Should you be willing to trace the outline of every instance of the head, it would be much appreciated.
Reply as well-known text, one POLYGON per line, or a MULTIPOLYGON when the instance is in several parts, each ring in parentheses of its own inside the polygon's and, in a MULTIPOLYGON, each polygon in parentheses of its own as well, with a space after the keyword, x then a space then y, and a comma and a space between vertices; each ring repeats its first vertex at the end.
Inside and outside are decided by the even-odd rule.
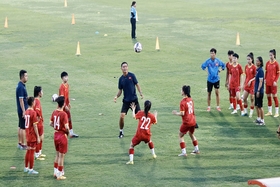
POLYGON ((182 91, 181 92, 183 96, 191 97, 190 93, 191 89, 190 86, 185 85, 182 87, 182 91))
POLYGON ((151 102, 148 100, 147 99, 144 103, 144 110, 146 117, 147 117, 149 110, 150 112, 151 106, 151 102))
POLYGON ((124 75, 125 73, 125 76, 128 72, 128 63, 126 62, 122 62, 121 65, 121 69, 124 75))
POLYGON ((276 51, 277 50, 273 49, 269 51, 270 60, 274 61, 276 58, 276 51))
POLYGON ((210 51, 210 56, 213 60, 215 58, 217 51, 215 48, 211 48, 210 51))
POLYGON ((256 63, 257 67, 263 67, 263 60, 261 56, 260 56, 256 58, 256 63))
POLYGON ((232 56, 233 58, 234 51, 230 50, 228 52, 228 58, 231 63, 232 60, 232 56))
POLYGON ((250 52, 247 56, 247 63, 250 65, 254 64, 254 56, 252 52, 250 52))
POLYGON ((58 107, 61 108, 63 107, 65 99, 64 96, 60 96, 56 98, 55 102, 59 103, 58 104, 58 107))
POLYGON ((28 97, 27 104, 28 102, 28 106, 32 108, 34 104, 34 97, 28 97))
POLYGON ((34 89, 34 95, 35 99, 37 97, 42 97, 43 95, 43 91, 41 86, 35 86, 34 89))
POLYGON ((28 79, 27 71, 25 70, 20 70, 19 75, 21 82, 26 83, 28 79))
POLYGON ((237 63, 239 58, 239 55, 236 53, 234 53, 233 56, 233 63, 237 63))
POLYGON ((132 6, 136 7, 136 1, 132 1, 131 8, 132 6))
POLYGON ((68 82, 68 73, 64 71, 64 72, 61 73, 61 79, 62 79, 64 83, 68 82))

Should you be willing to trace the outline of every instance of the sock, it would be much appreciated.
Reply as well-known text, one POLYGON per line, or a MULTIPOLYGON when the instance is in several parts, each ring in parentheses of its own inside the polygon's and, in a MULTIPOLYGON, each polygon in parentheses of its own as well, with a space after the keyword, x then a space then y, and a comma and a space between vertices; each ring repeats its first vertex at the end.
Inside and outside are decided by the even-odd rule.
POLYGON ((130 161, 133 161, 134 149, 135 148, 130 148, 129 151, 129 155, 130 161))
POLYGON ((261 119, 261 122, 264 123, 264 119, 261 119))
POLYGON ((180 146, 183 154, 186 154, 186 149, 185 142, 180 142, 180 146))
POLYGON ((54 162, 54 174, 56 174, 57 173, 58 163, 54 162))
POLYGON ((70 129, 69 132, 71 136, 73 133, 73 129, 70 129))
POLYGON ((69 127, 69 129, 72 130, 72 121, 70 120, 68 121, 69 127))
POLYGON ((275 114, 279 114, 279 108, 277 107, 275 107, 275 114))
POLYGON ((254 110, 254 106, 250 106, 250 109, 253 110, 254 110))
POLYGON ((242 100, 241 99, 237 99, 239 100, 237 101, 240 107, 240 110, 243 111, 244 109, 243 105, 242 104, 242 100))
POLYGON ((196 140, 192 142, 194 146, 195 151, 196 151, 200 150, 198 148, 198 141, 196 140))
POLYGON ((212 107, 208 106, 209 109, 212 107))
POLYGON ((149 144, 148 145, 151 151, 152 155, 156 154, 155 153, 154 148, 154 146, 153 142, 149 142, 149 144))
POLYGON ((268 112, 272 113, 272 106, 268 106, 268 112))
POLYGON ((61 172, 63 171, 63 166, 58 166, 58 171, 61 172))
POLYGON ((39 155, 40 147, 40 143, 36 145, 35 154, 36 159, 38 156, 39 158, 40 153, 39 155))
POLYGON ((256 117, 258 118, 256 119, 260 121, 262 119, 260 117, 256 117))
POLYGON ((250 109, 250 114, 252 117, 254 110, 254 109, 250 109))
POLYGON ((25 168, 28 168, 29 160, 29 155, 30 151, 28 150, 26 151, 25 160, 25 168))
POLYGON ((236 98, 232 98, 233 103, 233 107, 235 111, 236 109, 236 104, 237 106, 236 102, 236 98))
POLYGON ((220 108, 218 105, 216 108, 220 108))
POLYGON ((32 170, 34 165, 34 154, 35 150, 30 149, 29 152, 30 150, 29 157, 29 166, 30 170, 32 170))
POLYGON ((244 109, 247 109, 248 105, 246 104, 244 104, 244 109))
POLYGON ((119 131, 123 133, 123 129, 119 129, 121 130, 119 131))
POLYGON ((278 107, 279 104, 278 99, 277 97, 273 97, 275 105, 275 107, 278 107))
POLYGON ((43 141, 41 139, 39 150, 40 155, 42 152, 42 145, 43 141))
POLYGON ((268 107, 271 107, 272 105, 272 98, 271 97, 267 97, 268 103, 268 107))

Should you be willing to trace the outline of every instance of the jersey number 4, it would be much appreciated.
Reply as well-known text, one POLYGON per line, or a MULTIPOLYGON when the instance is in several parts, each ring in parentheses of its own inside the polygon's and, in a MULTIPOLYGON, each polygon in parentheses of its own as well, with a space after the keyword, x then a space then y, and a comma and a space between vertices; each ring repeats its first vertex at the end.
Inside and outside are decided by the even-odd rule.
POLYGON ((148 130, 149 128, 149 127, 151 120, 149 117, 147 119, 144 115, 141 119, 142 123, 140 127, 142 129, 148 130))
POLYGON ((54 125, 54 129, 59 130, 60 124, 60 117, 58 116, 54 116, 54 123, 53 121, 54 125))

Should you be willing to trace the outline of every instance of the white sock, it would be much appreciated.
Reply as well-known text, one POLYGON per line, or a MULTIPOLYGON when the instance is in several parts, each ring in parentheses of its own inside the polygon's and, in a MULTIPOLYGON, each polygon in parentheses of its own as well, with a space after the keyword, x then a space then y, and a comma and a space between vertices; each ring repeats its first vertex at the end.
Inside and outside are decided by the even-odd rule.
POLYGON ((218 105, 216 108, 220 108, 218 105))
POLYGON ((208 108, 211 108, 209 105, 208 108))
POLYGON ((261 122, 264 123, 264 119, 261 119, 261 122))
POLYGON ((54 168, 54 174, 56 175, 58 170, 56 169, 58 168, 54 168))
POLYGON ((252 109, 250 109, 250 115, 253 115, 254 110, 252 109))
POLYGON ((42 150, 39 150, 39 155, 43 154, 42 153, 42 150))
POLYGON ((133 161, 133 157, 134 155, 133 154, 129 154, 130 161, 133 161))
POLYGON ((256 119, 260 121, 262 119, 260 117, 256 117, 258 118, 256 119))
POLYGON ((183 154, 186 154, 186 148, 183 148, 182 151, 183 154))
POLYGON ((244 108, 244 112, 247 113, 247 108, 244 108))
POLYGON ((196 145, 195 147, 194 145, 194 150, 197 151, 199 151, 198 145, 196 145))
POLYGON ((230 103, 230 107, 233 108, 233 103, 230 103))
POLYGON ((73 129, 70 129, 69 131, 71 136, 73 133, 73 129))
POLYGON ((268 106, 268 112, 272 113, 272 106, 268 106))
POLYGON ((279 108, 277 107, 275 107, 275 114, 278 114, 279 112, 279 108))
POLYGON ((154 148, 150 149, 153 156, 155 153, 154 148))
POLYGON ((123 133, 124 132, 123 129, 119 129, 121 130, 119 131, 123 133))
POLYGON ((37 158, 41 155, 39 153, 35 153, 35 157, 37 158))

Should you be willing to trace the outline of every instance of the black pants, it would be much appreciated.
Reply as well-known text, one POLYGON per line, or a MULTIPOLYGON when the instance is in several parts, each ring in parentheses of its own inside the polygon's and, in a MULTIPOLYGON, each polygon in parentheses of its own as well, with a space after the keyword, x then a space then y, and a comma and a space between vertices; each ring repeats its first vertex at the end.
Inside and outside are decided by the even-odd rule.
POLYGON ((131 18, 130 20, 131 24, 131 36, 132 38, 136 38, 135 34, 136 28, 136 19, 135 18, 131 18))

